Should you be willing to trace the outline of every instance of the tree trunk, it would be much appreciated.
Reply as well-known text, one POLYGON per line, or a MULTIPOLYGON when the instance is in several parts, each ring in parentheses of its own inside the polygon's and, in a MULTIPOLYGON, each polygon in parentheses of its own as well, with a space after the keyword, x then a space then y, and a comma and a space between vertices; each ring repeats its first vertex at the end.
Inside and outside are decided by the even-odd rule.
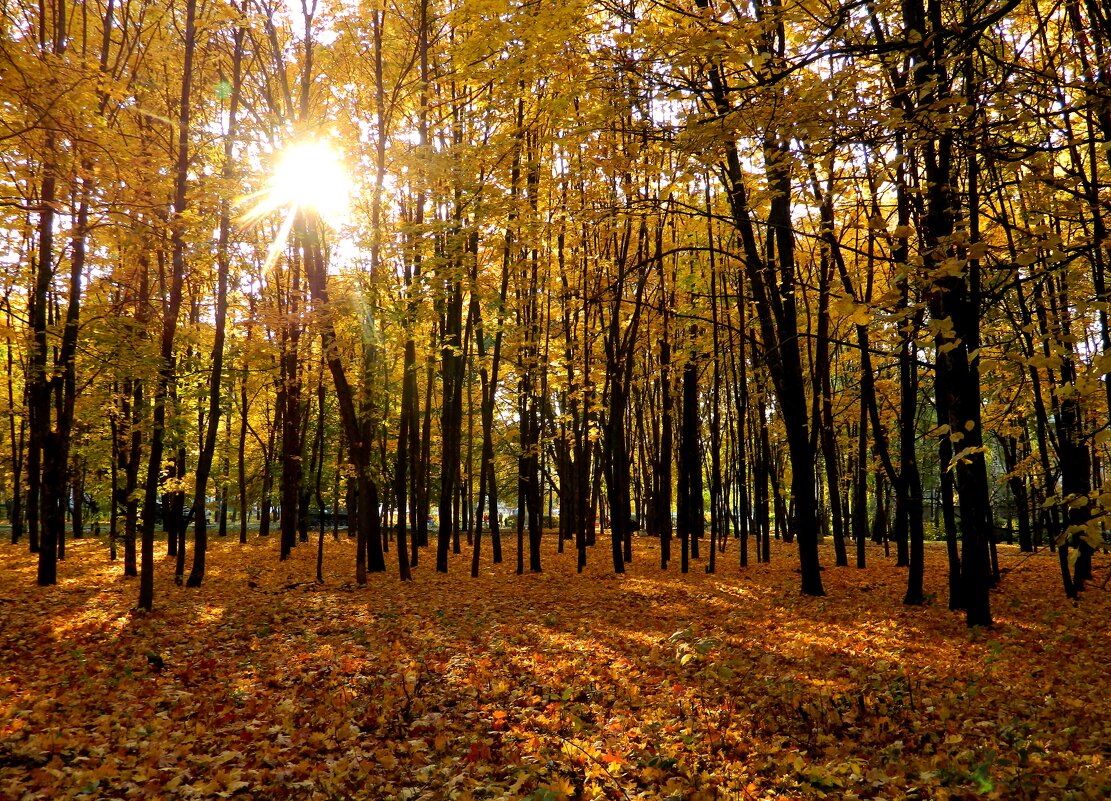
MULTIPOLYGON (((48 129, 44 148, 45 154, 39 198, 38 251, 34 266, 34 282, 29 311, 32 339, 26 388, 30 432, 29 455, 31 508, 29 518, 32 551, 39 550, 37 581, 40 586, 56 584, 57 539, 58 530, 52 526, 52 508, 56 503, 47 484, 47 471, 54 477, 58 471, 48 450, 51 444, 51 409, 49 379, 47 373, 47 313, 48 295, 53 277, 53 249, 56 190, 55 163, 56 133, 48 129), (41 539, 39 528, 40 519, 42 523, 41 539)), ((56 53, 64 49, 64 41, 56 41, 56 53)))
POLYGON ((185 31, 182 86, 177 127, 174 206, 174 218, 171 227, 172 254, 171 283, 168 301, 164 308, 160 354, 162 359, 155 399, 148 472, 145 490, 141 555, 140 583, 138 607, 148 612, 153 608, 154 550, 154 530, 157 514, 158 492, 162 461, 167 402, 175 378, 174 341, 181 304, 185 266, 185 245, 184 216, 187 210, 190 159, 189 138, 191 123, 191 94, 193 61, 196 36, 195 23, 197 0, 185 0, 185 31))
MULTIPOLYGON (((795 508, 794 520, 798 540, 802 591, 807 595, 824 596, 819 563, 817 509, 814 486, 815 456, 811 442, 796 315, 794 237, 791 218, 791 183, 787 142, 778 139, 774 130, 764 132, 765 175, 771 199, 768 220, 767 257, 762 253, 757 241, 739 149, 735 140, 726 141, 722 177, 729 200, 732 220, 741 242, 746 274, 757 312, 764 357, 776 392, 792 462, 792 490, 795 508)), ((718 63, 712 60, 707 73, 709 84, 708 101, 717 116, 724 118, 733 111, 729 87, 718 63)), ((766 35, 766 50, 783 51, 783 27, 766 35)), ((708 9, 708 0, 695 0, 699 9, 708 9)))
MULTIPOLYGON (((214 454, 220 419, 224 348, 226 333, 227 301, 229 270, 229 247, 231 231, 231 204, 226 198, 221 201, 217 253, 217 281, 214 332, 208 390, 209 400, 206 431, 196 470, 192 515, 194 523, 194 553, 193 562, 186 586, 196 588, 204 579, 207 542, 206 498, 208 481, 214 454)), ((229 181, 234 175, 238 109, 240 94, 241 70, 246 28, 240 25, 235 31, 228 129, 225 135, 223 177, 229 181)), ((225 526, 221 511, 221 528, 225 526)))
MULTIPOLYGON (((302 417, 305 413, 301 399, 303 384, 300 341, 302 330, 300 301, 302 260, 296 251, 289 269, 289 284, 286 294, 286 307, 282 309, 285 323, 281 336, 280 367, 280 380, 278 402, 281 414, 281 474, 280 485, 281 524, 280 560, 286 560, 297 543, 298 511, 303 479, 302 443, 301 439, 302 417)), ((304 213, 298 213, 295 235, 298 239, 307 239, 309 235, 308 223, 304 213)))
POLYGON ((661 390, 660 445, 655 469, 653 473, 655 510, 655 533, 660 537, 661 568, 666 569, 671 558, 672 533, 672 466, 674 461, 672 412, 673 404, 671 385, 671 355, 669 322, 665 319, 663 326, 663 336, 660 341, 660 376, 661 390))
MULTIPOLYGON (((300 243, 307 280, 320 327, 323 355, 332 377, 341 420, 348 443, 350 457, 359 481, 357 583, 366 584, 365 570, 377 572, 386 570, 380 534, 375 528, 378 520, 378 492, 371 476, 371 445, 357 414, 353 390, 348 382, 342 356, 339 350, 327 287, 327 266, 324 255, 322 226, 319 220, 308 218, 302 213, 304 220, 301 230, 305 233, 300 243)), ((399 564, 403 581, 411 578, 402 527, 398 540, 399 564)), ((404 527, 404 514, 399 512, 399 525, 404 527)))
MULTIPOLYGON (((703 485, 702 468, 701 426, 698 404, 699 400, 698 382, 700 369, 692 356, 685 364, 682 373, 682 415, 680 433, 680 450, 678 464, 678 533, 683 544, 684 556, 681 570, 686 573, 689 568, 689 557, 698 558, 697 544, 704 531, 703 485)), ((691 337, 695 338, 696 334, 692 328, 691 337)))
MULTIPOLYGON (((462 422, 462 388, 465 372, 463 330, 463 297, 462 282, 456 279, 446 281, 449 287, 444 320, 445 324, 441 353, 441 365, 443 397, 441 409, 441 435, 442 449, 436 567, 437 572, 448 572, 448 554, 455 531, 454 503, 457 492, 460 472, 462 422)), ((451 264, 448 272, 458 273, 459 265, 451 264)))

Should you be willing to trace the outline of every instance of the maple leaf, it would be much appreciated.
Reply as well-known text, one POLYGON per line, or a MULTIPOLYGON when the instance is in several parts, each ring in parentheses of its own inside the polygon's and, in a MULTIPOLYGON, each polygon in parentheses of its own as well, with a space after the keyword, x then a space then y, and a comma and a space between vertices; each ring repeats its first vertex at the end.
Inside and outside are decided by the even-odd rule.
POLYGON ((574 784, 564 777, 558 777, 541 786, 529 797, 537 801, 569 801, 575 794, 575 789, 574 784))

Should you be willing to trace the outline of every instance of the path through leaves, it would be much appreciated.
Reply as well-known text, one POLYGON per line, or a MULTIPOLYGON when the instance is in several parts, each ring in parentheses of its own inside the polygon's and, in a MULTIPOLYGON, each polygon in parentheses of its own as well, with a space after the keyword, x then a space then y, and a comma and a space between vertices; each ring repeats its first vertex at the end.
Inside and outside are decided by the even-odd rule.
MULTIPOLYGON (((1075 609, 1061 594, 1051 553, 1026 558, 1003 546, 1004 582, 992 598, 997 625, 993 631, 970 632, 944 602, 944 552, 930 547, 926 582, 939 598, 925 609, 901 606, 904 574, 875 550, 868 571, 829 567, 824 574, 828 598, 800 597, 793 553, 781 545, 770 564, 737 568, 735 547, 719 559, 719 574, 660 572, 655 548, 643 538, 625 578, 609 574, 598 557, 583 575, 574 575, 573 552, 560 556, 547 541, 544 574, 515 576, 513 554, 472 581, 464 557, 454 557, 447 577, 421 565, 412 584, 399 584, 392 571, 360 589, 352 583, 353 544, 328 538, 325 585, 313 583, 315 547, 303 545, 279 565, 275 542, 215 542, 206 586, 196 591, 174 587, 170 561, 159 561, 154 614, 133 614, 137 587, 94 539, 72 542, 56 588, 34 588, 34 561, 20 546, 0 545, 0 798, 476 799, 974 799, 1103 799, 1111 795, 1111 705, 1104 685, 1111 652, 1109 592, 1093 586, 1075 609)), ((1107 578, 1111 560, 1096 558, 1097 585, 1107 578)))

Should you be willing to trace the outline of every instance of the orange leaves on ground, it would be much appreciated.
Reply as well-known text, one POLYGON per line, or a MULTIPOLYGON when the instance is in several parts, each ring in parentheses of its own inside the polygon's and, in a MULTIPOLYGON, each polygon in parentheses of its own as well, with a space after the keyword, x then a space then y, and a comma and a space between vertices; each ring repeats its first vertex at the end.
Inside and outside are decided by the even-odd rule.
MULTIPOLYGON (((411 585, 382 574, 360 589, 348 577, 354 547, 346 540, 326 542, 327 584, 313 584, 315 548, 300 548, 282 565, 268 544, 214 543, 206 586, 190 591, 174 587, 169 562, 160 562, 154 614, 132 615, 136 589, 95 541, 72 542, 56 588, 32 587, 33 561, 21 548, 0 545, 0 798, 487 799, 879 799, 1106 798, 1111 790, 1111 706, 1100 678, 1111 657, 1109 593, 1093 586, 1076 608, 1062 599, 1051 554, 1025 559, 1002 547, 1006 576, 992 598, 997 625, 992 632, 970 632, 942 603, 912 609, 901 605, 903 574, 875 550, 869 570, 826 569, 827 598, 800 597, 792 550, 780 546, 769 565, 735 566, 735 548, 719 558, 719 574, 659 572, 651 541, 637 540, 638 556, 622 579, 609 574, 600 558, 576 576, 573 554, 558 555, 548 541, 543 575, 514 576, 514 556, 471 581, 465 557, 456 557, 447 577, 421 567, 411 585)), ((944 553, 928 548, 927 587, 944 597, 944 553)), ((1107 575, 1108 558, 1099 554, 1096 576, 1107 575)))

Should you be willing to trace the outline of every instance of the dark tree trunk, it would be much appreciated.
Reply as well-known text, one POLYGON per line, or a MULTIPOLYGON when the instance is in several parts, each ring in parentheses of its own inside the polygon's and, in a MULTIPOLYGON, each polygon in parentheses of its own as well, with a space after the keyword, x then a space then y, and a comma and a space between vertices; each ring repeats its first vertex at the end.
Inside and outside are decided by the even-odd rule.
MULTIPOLYGON (((685 555, 698 559, 697 544, 704 531, 703 482, 702 469, 701 426, 699 411, 699 366, 692 357, 685 363, 682 374, 682 414, 680 432, 680 449, 678 463, 678 533, 682 541, 685 555)), ((688 559, 684 557, 683 572, 689 569, 688 559)))
MULTIPOLYGON (((169 518, 172 522, 173 528, 172 535, 177 544, 175 554, 175 584, 180 586, 183 582, 186 553, 186 537, 190 520, 186 513, 184 493, 181 489, 175 489, 167 494, 168 502, 163 505, 169 508, 169 518)), ((186 465, 187 453, 183 442, 178 448, 175 455, 173 478, 178 479, 186 476, 186 465)), ((171 397, 173 408, 177 409, 179 405, 175 387, 171 387, 172 393, 171 397)), ((192 358, 188 348, 185 355, 187 364, 192 358)))
POLYGON ((625 424, 627 398, 625 389, 620 378, 612 381, 610 388, 610 401, 607 411, 607 420, 604 432, 604 463, 610 511, 610 522, 613 565, 616 573, 625 573, 623 543, 630 521, 630 469, 625 424))
POLYGON ((671 373, 671 355, 669 323, 665 320, 663 337, 660 342, 660 373, 661 393, 660 446, 653 477, 654 486, 653 497, 656 505, 655 512, 655 531, 660 538, 661 558, 661 568, 666 569, 671 558, 672 530, 672 489, 673 441, 671 373))
MULTIPOLYGON (((226 329, 228 282, 230 261, 229 248, 232 221, 230 202, 225 198, 221 201, 217 253, 217 280, 214 330, 208 391, 209 403, 206 419, 207 427, 196 470, 192 514, 194 525, 194 556, 186 586, 199 587, 205 575, 205 563, 207 548, 206 496, 219 426, 221 408, 224 348, 226 329)), ((228 129, 224 142, 223 178, 230 180, 234 174, 238 108, 240 97, 241 68, 246 30, 242 25, 235 30, 228 129)), ((221 531, 227 530, 224 515, 226 499, 221 508, 221 531)))
POLYGON ((73 475, 71 481, 71 503, 72 507, 71 518, 72 538, 77 539, 84 538, 84 498, 85 476, 83 467, 75 464, 73 468, 73 475))
MULTIPOLYGON (((144 401, 142 382, 129 379, 125 382, 122 403, 122 419, 126 425, 125 434, 120 443, 120 457, 123 461, 124 481, 118 502, 124 509, 124 576, 138 576, 136 545, 139 505, 137 490, 142 453, 142 431, 136 423, 142 416, 144 401)), ((149 293, 146 265, 141 265, 140 310, 146 306, 144 300, 149 293)))
POLYGON ((889 537, 888 516, 886 500, 887 496, 887 483, 883 474, 877 472, 874 477, 874 492, 875 506, 871 529, 871 539, 874 544, 883 544, 885 549, 885 555, 888 554, 889 537))
MULTIPOLYGON (((461 280, 454 278, 446 282, 449 286, 444 320, 445 324, 441 353, 441 367, 443 396, 441 408, 441 475, 436 565, 437 572, 447 572, 449 547, 456 532, 456 517, 454 513, 454 503, 458 489, 460 473, 462 426, 462 389, 465 373, 463 330, 463 289, 461 280)), ((460 265, 454 264, 449 266, 449 272, 457 274, 460 265)))
POLYGON ((738 492, 740 551, 739 558, 741 567, 746 567, 749 562, 749 537, 751 526, 752 512, 750 508, 748 455, 750 450, 750 443, 748 419, 749 411, 747 350, 743 337, 747 335, 746 316, 746 300, 743 293, 743 279, 737 275, 737 288, 738 330, 741 334, 736 346, 731 349, 736 361, 737 386, 736 395, 736 464, 738 492))
MULTIPOLYGON (((900 355, 900 439, 899 499, 901 507, 902 525, 909 533, 908 582, 904 603, 910 605, 922 605, 926 600, 923 588, 924 572, 924 534, 922 484, 916 457, 917 432, 915 424, 917 419, 918 375, 914 349, 915 336, 920 324, 920 313, 907 319, 900 355)), ((905 279, 901 288, 903 309, 909 306, 909 288, 905 279)))
POLYGON ((109 422, 112 441, 112 456, 110 469, 111 497, 109 512, 109 529, 108 536, 110 561, 115 562, 118 558, 120 494, 120 477, 119 473, 120 453, 120 434, 118 421, 114 413, 109 422))
MULTIPOLYGON (((943 526, 945 531, 948 569, 949 609, 954 611, 966 608, 961 578, 961 561, 959 547, 959 533, 957 528, 953 472, 949 468, 953 455, 952 444, 948 436, 944 435, 940 438, 938 451, 941 468, 940 480, 943 526)), ((942 421, 948 420, 947 400, 938 386, 935 398, 938 425, 948 425, 942 421)))
MULTIPOLYGON (((371 442, 357 415, 354 393, 349 382, 338 345, 333 316, 334 310, 330 304, 327 286, 327 264, 324 256, 323 229, 318 219, 307 218, 302 229, 305 235, 300 241, 308 286, 319 321, 323 356, 332 376, 341 421, 348 444, 350 456, 359 484, 357 553, 356 560, 357 582, 361 585, 366 583, 366 570, 380 572, 385 570, 382 540, 377 530, 379 511, 377 487, 371 476, 371 442)), ((402 527, 398 540, 399 565, 403 581, 411 578, 402 527)), ((404 527, 404 515, 399 512, 400 525, 404 527)))
POLYGON ((258 537, 262 538, 269 537, 272 515, 273 462, 272 457, 276 440, 277 421, 275 420, 269 431, 267 445, 263 450, 263 463, 258 537))
MULTIPOLYGON (((811 444, 795 302, 795 274, 794 235, 791 218, 791 178, 787 142, 779 139, 776 131, 764 131, 765 174, 770 197, 766 254, 761 252, 756 236, 739 148, 734 140, 725 142, 725 162, 722 173, 734 226, 741 241, 746 275, 757 312, 764 358, 772 379, 786 433, 792 465, 792 488, 796 534, 798 540, 802 591, 807 595, 824 596, 818 553, 818 513, 814 488, 815 454, 811 444)), ((724 118, 732 111, 732 101, 724 74, 716 62, 712 60, 707 73, 709 83, 708 102, 715 113, 724 118)), ((764 42, 769 53, 783 51, 783 27, 767 32, 764 42)), ((700 9, 708 8, 708 0, 695 0, 700 9)))
POLYGON ((190 159, 189 138, 191 123, 191 97, 193 58, 196 40, 195 21, 197 0, 186 0, 185 17, 183 75, 177 128, 174 207, 174 223, 171 227, 172 257, 169 296, 163 308, 162 334, 160 352, 162 360, 154 406, 153 423, 144 501, 139 597, 138 606, 148 612, 153 608, 154 552, 154 529, 157 515, 158 493, 162 461, 167 404, 175 378, 174 341, 181 304, 185 266, 185 233, 182 219, 187 210, 190 159))
MULTIPOLYGON (((953 239, 959 207, 954 162, 955 151, 954 130, 929 131, 923 138, 920 156, 925 178, 924 251, 925 271, 934 277, 926 298, 931 317, 944 327, 938 332, 935 377, 938 395, 944 395, 949 436, 959 438, 954 473, 961 506, 961 582, 968 626, 992 625, 989 596, 990 576, 988 533, 992 522, 983 445, 977 353, 979 342, 979 274, 976 260, 969 260, 964 275, 939 269, 946 258, 960 257, 953 239)), ((917 35, 913 43, 915 64, 908 76, 913 90, 907 94, 912 123, 917 123, 918 112, 934 108, 937 101, 953 101, 950 73, 952 35, 943 25, 941 3, 931 1, 926 8, 921 0, 909 0, 903 7, 905 27, 917 35)), ((969 193, 975 198, 974 175, 969 193)))
POLYGON ((846 542, 845 519, 841 492, 834 416, 830 358, 829 306, 834 265, 842 267, 842 278, 851 294, 851 289, 834 229, 835 221, 833 203, 833 177, 831 173, 823 192, 813 162, 808 158, 808 168, 815 198, 819 203, 822 226, 822 245, 819 269, 819 301, 814 360, 815 388, 814 407, 812 418, 815 422, 815 435, 819 436, 825 471, 836 566, 848 566, 846 542))
MULTIPOLYGON (((303 478, 301 430, 301 420, 303 412, 301 399, 302 381, 299 344, 301 335, 300 308, 300 259, 294 258, 290 269, 291 275, 284 312, 286 324, 281 337, 280 376, 278 403, 282 423, 281 427, 280 530, 280 560, 286 560, 297 543, 297 523, 299 503, 303 478)), ((300 215, 298 238, 308 236, 304 215, 300 215)))
POLYGON ((772 466, 770 437, 766 423, 766 404, 761 394, 756 406, 756 429, 754 433, 756 456, 754 467, 755 496, 758 561, 766 563, 770 561, 771 519, 771 507, 770 490, 772 466))
MULTIPOLYGON (((999 440, 1007 472, 1007 484, 1014 501, 1018 526, 1020 552, 1029 553, 1034 552, 1030 515, 1030 500, 1025 477, 1018 474, 1019 452, 1019 441, 1017 437, 1001 436, 999 440)), ((1024 419, 1019 425, 1025 425, 1024 419)))
MULTIPOLYGON (((238 508, 239 514, 239 544, 246 544, 248 540, 247 536, 249 515, 248 500, 248 491, 246 471, 246 443, 249 426, 249 400, 247 382, 249 373, 246 356, 244 356, 239 395, 241 416, 238 436, 237 459, 238 508)), ((253 316, 253 303, 248 315, 245 339, 245 350, 250 344, 252 327, 251 323, 253 316)))
MULTIPOLYGON (((409 488, 410 450, 412 442, 412 427, 417 423, 409 410, 415 407, 417 390, 416 381, 416 353, 415 342, 410 332, 404 344, 404 371, 393 489, 396 509, 395 529, 397 542, 400 576, 401 580, 411 580, 412 557, 408 552, 408 534, 409 488)), ((412 501, 417 506, 415 497, 412 501)), ((414 530, 413 537, 418 536, 414 530)))
MULTIPOLYGON (((48 129, 44 146, 45 156, 39 199, 38 252, 33 267, 34 285, 30 300, 29 314, 32 334, 26 388, 30 435, 28 466, 30 474, 30 496, 29 523, 32 552, 39 552, 37 581, 40 586, 56 584, 57 530, 51 528, 42 509, 53 504, 43 478, 47 470, 54 472, 50 463, 52 457, 44 451, 50 444, 51 417, 50 390, 47 373, 47 313, 48 295, 53 276, 53 248, 56 193, 55 159, 56 137, 54 131, 48 129), (43 526, 40 539, 40 520, 43 526)), ((64 48, 63 42, 55 42, 55 48, 64 48)))
MULTIPOLYGON (((493 417, 497 394, 503 332, 502 313, 508 293, 513 237, 512 222, 515 216, 511 211, 509 224, 505 229, 499 294, 497 300, 498 311, 491 357, 487 367, 486 335, 478 296, 472 290, 471 315, 474 321, 476 345, 479 357, 481 392, 480 409, 482 436, 479 476, 478 507, 474 516, 475 524, 471 571, 472 577, 478 577, 482 533, 484 522, 489 521, 492 535, 498 533, 497 479, 494 461, 493 438, 493 417), (483 505, 488 498, 488 507, 483 505)), ((520 147, 515 150, 511 171, 511 194, 515 194, 519 173, 520 147)), ((474 259, 471 278, 473 284, 477 284, 478 259, 474 259)), ((499 536, 494 555, 495 564, 501 561, 499 536)))
POLYGON ((836 566, 848 566, 848 561, 839 469, 839 460, 836 442, 836 431, 833 413, 833 395, 829 354, 828 309, 829 289, 828 268, 823 266, 818 321, 817 349, 819 364, 817 368, 818 376, 818 389, 821 397, 820 408, 815 411, 814 419, 821 422, 816 426, 820 433, 820 441, 825 469, 836 566))
MULTIPOLYGON (((11 451, 12 477, 12 498, 10 518, 11 526, 11 544, 18 544, 24 532, 23 494, 22 487, 24 462, 26 426, 26 416, 20 418, 18 432, 16 425, 17 409, 15 397, 15 350, 11 335, 6 335, 7 351, 6 355, 8 372, 7 391, 9 428, 11 451)), ((14 331, 13 320, 10 297, 5 296, 3 301, 8 331, 14 331)))

